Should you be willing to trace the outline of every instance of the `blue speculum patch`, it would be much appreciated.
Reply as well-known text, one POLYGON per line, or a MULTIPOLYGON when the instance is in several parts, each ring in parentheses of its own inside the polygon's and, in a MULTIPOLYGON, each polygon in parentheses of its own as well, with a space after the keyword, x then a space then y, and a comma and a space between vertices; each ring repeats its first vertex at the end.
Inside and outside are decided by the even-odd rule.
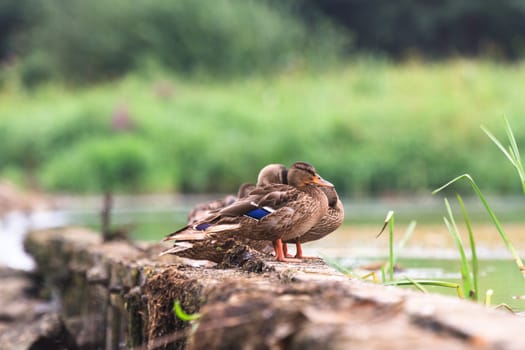
POLYGON ((256 208, 246 213, 245 215, 254 219, 259 220, 266 216, 267 215, 271 212, 263 208, 256 208))
POLYGON ((198 225, 194 228, 197 230, 199 230, 203 231, 210 227, 212 225, 208 223, 203 223, 198 225))

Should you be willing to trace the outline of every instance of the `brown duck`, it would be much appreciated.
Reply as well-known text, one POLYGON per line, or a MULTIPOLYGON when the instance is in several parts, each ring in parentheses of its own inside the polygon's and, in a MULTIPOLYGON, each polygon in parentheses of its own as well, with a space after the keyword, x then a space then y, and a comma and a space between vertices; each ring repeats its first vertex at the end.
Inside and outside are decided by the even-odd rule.
POLYGON ((283 254, 282 241, 291 241, 309 231, 326 213, 328 209, 328 201, 326 196, 319 187, 333 187, 333 185, 321 178, 310 164, 303 162, 297 162, 292 165, 287 173, 287 184, 272 184, 259 187, 252 191, 245 197, 211 215, 207 218, 196 223, 185 227, 169 235, 165 240, 177 240, 176 246, 182 247, 189 242, 211 240, 224 237, 243 238, 264 241, 272 241, 277 261, 287 261, 283 254))
POLYGON ((304 243, 320 239, 334 231, 339 227, 340 227, 344 220, 344 207, 334 187, 322 187, 321 189, 327 197, 329 206, 325 215, 307 232, 294 240, 285 241, 283 245, 284 253, 286 257, 290 257, 287 253, 287 247, 286 243, 296 243, 296 258, 303 258, 301 244, 304 243))

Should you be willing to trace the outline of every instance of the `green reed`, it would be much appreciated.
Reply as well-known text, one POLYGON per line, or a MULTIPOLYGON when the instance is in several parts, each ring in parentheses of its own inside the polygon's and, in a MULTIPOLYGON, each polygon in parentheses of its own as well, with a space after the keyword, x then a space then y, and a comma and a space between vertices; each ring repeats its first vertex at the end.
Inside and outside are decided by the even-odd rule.
MULTIPOLYGON (((448 215, 448 220, 447 217, 443 217, 445 224, 447 227, 454 240, 461 257, 461 274, 462 278, 463 290, 468 292, 469 297, 477 301, 477 297, 478 292, 475 286, 473 274, 471 271, 468 260, 466 256, 465 251, 453 213, 450 205, 446 197, 444 200, 448 215)), ((477 276, 475 277, 476 281, 477 281, 477 276)), ((476 263, 477 266, 477 260, 476 263)))
POLYGON ((525 279, 525 267, 518 253, 512 244, 499 220, 494 212, 491 208, 488 202, 478 186, 471 176, 468 174, 464 174, 455 178, 439 188, 433 191, 432 193, 435 194, 439 192, 445 188, 462 179, 466 179, 471 185, 474 191, 482 203, 486 210, 491 220, 492 221, 505 244, 507 248, 513 256, 514 260, 523 276, 525 279))
MULTIPOLYGON (((472 229, 471 223, 461 196, 457 195, 457 199, 462 211, 464 220, 468 231, 472 258, 472 272, 471 272, 463 250, 461 242, 448 201, 445 198, 445 203, 450 221, 445 218, 445 222, 457 245, 461 255, 462 263, 462 277, 464 289, 469 291, 470 297, 475 300, 479 300, 478 275, 478 263, 476 251, 476 246, 472 229)), ((518 253, 514 247, 495 213, 490 206, 486 198, 470 174, 463 174, 453 179, 444 185, 432 192, 433 195, 448 187, 460 180, 465 179, 469 182, 472 188, 482 203, 499 234, 513 258, 521 274, 525 279, 525 267, 518 253)), ((516 139, 508 119, 504 117, 505 125, 505 130, 509 144, 507 149, 500 140, 493 135, 490 131, 483 126, 481 128, 502 152, 516 170, 520 180, 523 194, 525 195, 525 172, 516 139)), ((485 304, 490 304, 491 293, 487 292, 485 299, 485 304)))
POLYGON ((509 145, 507 150, 500 141, 487 129, 483 125, 481 128, 487 135, 496 145, 502 152, 510 162, 516 170, 520 179, 523 194, 525 195, 525 171, 522 164, 518 146, 513 132, 509 122, 507 118, 504 118, 505 122, 505 129, 508 139, 509 145))

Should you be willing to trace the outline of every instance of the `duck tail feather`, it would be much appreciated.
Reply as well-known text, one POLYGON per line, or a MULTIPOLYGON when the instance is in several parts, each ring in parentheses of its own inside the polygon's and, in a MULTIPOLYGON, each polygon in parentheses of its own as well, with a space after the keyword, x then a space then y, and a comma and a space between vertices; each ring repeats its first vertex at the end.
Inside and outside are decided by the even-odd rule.
POLYGON ((176 243, 173 247, 164 251, 159 254, 159 256, 162 256, 168 254, 175 254, 184 251, 193 247, 193 244, 189 242, 179 242, 181 243, 176 243))
POLYGON ((218 225, 214 225, 214 226, 209 228, 208 231, 209 233, 214 234, 226 231, 229 231, 237 229, 242 225, 239 224, 222 224, 218 225))
POLYGON ((206 232, 190 230, 190 231, 185 232, 175 233, 172 235, 165 238, 164 241, 174 240, 177 241, 198 241, 206 239, 207 235, 207 233, 206 232))

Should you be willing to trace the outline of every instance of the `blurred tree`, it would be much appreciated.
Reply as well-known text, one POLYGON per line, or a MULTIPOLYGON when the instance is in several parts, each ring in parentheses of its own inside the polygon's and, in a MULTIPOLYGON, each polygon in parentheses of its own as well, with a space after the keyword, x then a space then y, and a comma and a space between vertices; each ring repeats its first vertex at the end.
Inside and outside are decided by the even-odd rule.
POLYGON ((356 48, 399 56, 415 51, 427 56, 445 57, 453 54, 474 55, 485 54, 515 58, 522 56, 525 46, 525 2, 518 0, 464 0, 460 1, 452 0, 399 0, 394 2, 386 0, 303 0, 303 3, 321 11, 344 25, 354 36, 356 48))
POLYGON ((25 81, 30 85, 49 78, 54 74, 69 81, 91 81, 119 76, 150 63, 181 72, 188 73, 202 72, 226 75, 282 69, 308 61, 326 64, 343 52, 356 45, 358 49, 402 57, 408 53, 416 52, 431 57, 446 57, 450 55, 490 55, 498 57, 517 58, 522 56, 525 46, 525 2, 518 0, 426 0, 399 0, 394 2, 385 0, 295 0, 287 2, 272 0, 180 0, 175 2, 167 0, 105 1, 60 0, 30 1, 2 0, 0 4, 0 60, 19 54, 23 62, 21 69, 25 81))
POLYGON ((73 190, 84 187, 103 194, 103 198, 101 214, 102 220, 102 232, 106 240, 111 238, 110 214, 113 200, 113 193, 118 191, 135 192, 144 181, 151 169, 152 153, 151 149, 145 141, 131 135, 119 133, 113 136, 101 138, 94 138, 78 143, 48 165, 48 169, 52 169, 47 172, 45 181, 51 182, 51 185, 73 190))
POLYGON ((10 58, 9 56, 13 53, 13 40, 17 33, 27 26, 28 8, 29 4, 27 1, 9 0, 2 0, 0 3, 0 62, 4 61, 10 58))
POLYGON ((44 2, 32 2, 34 18, 24 37, 20 36, 18 48, 25 58, 21 73, 26 73, 25 81, 29 83, 35 82, 47 72, 52 72, 65 80, 78 82, 100 80, 122 75, 129 71, 151 63, 183 73, 209 73, 217 75, 227 75, 287 68, 310 59, 325 63, 330 56, 334 56, 344 37, 327 24, 311 27, 282 6, 275 4, 271 6, 265 1, 223 0, 181 0, 177 1, 161 0, 116 0, 109 2, 101 0, 49 0, 44 2))

